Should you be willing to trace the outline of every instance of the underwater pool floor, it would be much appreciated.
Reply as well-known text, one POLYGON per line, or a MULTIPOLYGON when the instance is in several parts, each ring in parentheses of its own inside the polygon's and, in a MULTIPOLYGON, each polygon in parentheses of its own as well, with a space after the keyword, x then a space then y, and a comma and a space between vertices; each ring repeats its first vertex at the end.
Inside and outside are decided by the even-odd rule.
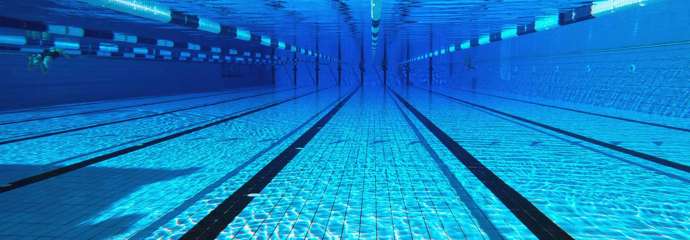
POLYGON ((5 239, 235 239, 564 239, 690 239, 690 175, 687 170, 690 159, 690 124, 665 118, 556 103, 526 101, 514 98, 452 89, 428 90, 414 87, 390 89, 370 86, 283 89, 255 88, 174 96, 148 97, 66 105, 0 112, 0 238, 5 239))

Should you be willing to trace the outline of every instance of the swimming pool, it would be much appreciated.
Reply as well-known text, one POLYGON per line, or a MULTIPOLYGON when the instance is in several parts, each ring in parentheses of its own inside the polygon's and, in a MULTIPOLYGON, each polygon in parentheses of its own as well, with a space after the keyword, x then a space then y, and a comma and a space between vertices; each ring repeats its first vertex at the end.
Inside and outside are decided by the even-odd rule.
POLYGON ((2 239, 666 239, 690 239, 690 149, 688 37, 687 24, 689 4, 676 1, 556 1, 538 6, 532 1, 478 3, 470 1, 268 1, 264 3, 223 1, 41 1, 34 3, 0 3, 4 9, 0 15, 0 45, 7 77, 0 116, 0 233, 2 239), (24 69, 25 55, 58 48, 68 58, 56 58, 45 73, 24 69), (39 41, 28 34, 43 26, 52 35, 39 41), (97 40, 96 27, 113 41, 97 40), (42 17, 27 16, 29 10, 45 13, 42 17), (75 43, 79 53, 64 53, 75 43), (140 7, 123 10, 122 2, 140 7))

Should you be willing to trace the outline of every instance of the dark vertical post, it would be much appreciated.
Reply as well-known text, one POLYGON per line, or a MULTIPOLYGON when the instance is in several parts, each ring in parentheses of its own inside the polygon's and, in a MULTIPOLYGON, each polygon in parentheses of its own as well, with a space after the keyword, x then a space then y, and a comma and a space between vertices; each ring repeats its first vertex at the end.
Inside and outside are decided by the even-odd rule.
POLYGON ((388 61, 387 57, 388 45, 387 36, 388 35, 384 34, 383 43, 383 58, 382 62, 383 78, 383 83, 384 87, 387 86, 387 80, 388 64, 387 60, 388 61))
POLYGON ((338 31, 338 62, 337 71, 338 77, 337 82, 337 86, 340 86, 342 81, 342 55, 341 40, 340 31, 338 31))
MULTIPOLYGON (((410 73, 411 71, 410 66, 410 62, 407 62, 405 71, 406 73, 406 80, 405 85, 408 86, 410 85, 410 73)), ((406 54, 406 59, 410 60, 410 44, 409 35, 407 39, 406 54)))
MULTIPOLYGON (((319 75, 320 69, 320 56, 316 56, 315 63, 315 67, 316 79, 315 77, 316 83, 316 88, 318 88, 320 83, 320 73, 319 75)), ((317 24, 316 29, 316 50, 317 54, 320 54, 319 43, 319 28, 317 24)))
MULTIPOLYGON (((453 70, 454 61, 453 54, 449 52, 448 54, 449 58, 449 76, 452 77, 453 75, 454 68, 453 70)), ((449 80, 452 81, 452 78, 449 80)))
POLYGON ((364 37, 363 34, 361 39, 360 56, 360 61, 359 65, 360 71, 360 86, 363 86, 364 84, 364 74, 365 70, 364 61, 364 37))
MULTIPOLYGON (((299 51, 295 51, 293 54, 293 60, 292 58, 293 68, 293 88, 296 88, 297 86, 298 68, 298 63, 297 52, 299 51)), ((296 35, 293 39, 293 41, 296 45, 297 42, 296 35)))
POLYGON ((342 53, 341 34, 341 29, 340 24, 338 24, 337 33, 338 42, 336 43, 338 44, 337 49, 338 58, 337 73, 337 86, 341 86, 342 80, 342 53))
POLYGON ((296 52, 294 53, 293 54, 293 61, 292 59, 293 65, 293 88, 296 88, 297 86, 297 82, 298 66, 297 68, 298 63, 297 52, 296 52))
POLYGON ((429 48, 431 53, 432 53, 430 58, 429 56, 429 64, 428 69, 429 67, 428 78, 428 86, 429 90, 431 90, 433 86, 433 41, 433 29, 434 28, 430 27, 430 31, 429 48))
POLYGON ((272 64, 271 67, 272 81, 273 87, 276 87, 276 70, 275 53, 276 52, 275 48, 272 48, 271 53, 271 60, 272 64))

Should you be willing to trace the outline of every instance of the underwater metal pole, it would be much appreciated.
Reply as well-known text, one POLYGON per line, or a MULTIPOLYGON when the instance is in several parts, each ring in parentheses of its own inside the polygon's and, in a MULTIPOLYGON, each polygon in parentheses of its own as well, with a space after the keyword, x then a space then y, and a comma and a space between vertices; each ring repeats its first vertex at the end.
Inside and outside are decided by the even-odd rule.
POLYGON ((361 39, 360 56, 360 62, 359 66, 360 70, 360 86, 363 86, 364 84, 364 74, 365 70, 364 61, 364 37, 363 34, 361 39))
POLYGON ((293 56, 293 88, 296 88, 297 86, 297 81, 298 69, 297 65, 298 65, 297 53, 295 52, 293 56))
POLYGON ((342 56, 341 39, 341 35, 339 30, 338 32, 338 50, 337 48, 338 54, 338 62, 337 71, 338 77, 337 82, 337 86, 339 86, 341 85, 342 77, 342 56))
MULTIPOLYGON (((293 88, 297 88, 298 66, 298 57, 297 52, 299 51, 294 51, 293 54, 293 88)), ((293 42, 297 42, 297 37, 295 34, 293 37, 293 42)), ((293 24, 293 29, 294 31, 295 27, 293 24)))
MULTIPOLYGON (((411 68, 409 60, 406 64, 406 80, 405 85, 408 86, 410 85, 410 73, 411 71, 410 66, 411 68)), ((410 44, 409 35, 407 39, 406 53, 407 57, 405 58, 409 59, 410 57, 410 44)))
MULTIPOLYGON (((274 64, 272 64, 271 67, 272 80, 272 84, 275 89, 276 86, 276 65, 274 64)), ((274 58, 275 56, 275 52, 276 52, 275 48, 272 48, 271 53, 271 58, 274 58)))
MULTIPOLYGON (((316 83, 316 88, 318 89, 320 82, 320 73, 319 75, 320 69, 320 56, 317 56, 315 59, 315 69, 316 79, 315 77, 316 83)), ((316 25, 316 52, 319 52, 319 27, 320 26, 316 25)))
MULTIPOLYGON (((433 54, 432 57, 429 57, 429 62, 428 71, 429 69, 428 76, 428 87, 429 91, 431 91, 433 86, 433 54)), ((430 26, 430 33, 429 46, 430 52, 433 52, 433 27, 430 26)))
POLYGON ((449 60, 449 77, 451 77, 451 79, 449 79, 450 82, 452 79, 454 68, 453 70, 454 61, 453 54, 451 53, 448 54, 449 60))
POLYGON ((387 38, 387 34, 384 34, 383 44, 384 42, 383 49, 383 58, 382 63, 383 77, 383 81, 384 89, 387 85, 387 79, 388 65, 387 61, 388 61, 387 57, 388 45, 387 38))

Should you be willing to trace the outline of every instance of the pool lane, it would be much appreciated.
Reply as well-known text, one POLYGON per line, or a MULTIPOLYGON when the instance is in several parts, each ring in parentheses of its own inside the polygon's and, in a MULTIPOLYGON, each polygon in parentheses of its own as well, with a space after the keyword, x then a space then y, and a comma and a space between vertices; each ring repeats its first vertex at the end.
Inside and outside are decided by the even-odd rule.
MULTIPOLYGON (((399 92, 411 103, 483 164, 517 191, 576 239, 686 239, 690 230, 690 193, 687 176, 675 176, 634 164, 634 157, 598 150, 591 145, 558 135, 468 106, 422 90, 408 89, 399 92)), ((439 142, 432 144, 435 148, 444 148, 439 142)))
POLYGON ((309 128, 297 139, 286 148, 277 156, 268 163, 250 179, 228 197, 219 205, 208 214, 183 235, 181 239, 195 239, 197 240, 210 239, 217 237, 224 228, 250 203, 253 198, 252 194, 257 194, 262 191, 283 168, 294 158, 333 117, 349 100, 359 87, 346 96, 340 99, 328 112, 309 128))
POLYGON ((29 122, 44 119, 57 118, 67 116, 114 111, 125 108, 135 108, 178 101, 191 100, 199 98, 209 97, 221 95, 229 93, 238 92, 254 91, 264 87, 250 87, 252 88, 232 89, 232 90, 173 95, 165 96, 150 96, 99 101, 93 102, 59 105, 25 109, 11 110, 0 112, 0 125, 12 124, 19 122, 29 122))
POLYGON ((600 117, 638 123, 650 126, 665 128, 678 131, 686 132, 690 132, 690 123, 683 121, 678 121, 678 118, 627 110, 601 107, 602 106, 580 104, 572 102, 568 102, 551 99, 539 98, 539 100, 527 100, 525 96, 515 95, 507 93, 495 94, 450 87, 448 88, 435 89, 445 93, 457 94, 457 91, 472 95, 479 95, 511 101, 552 108, 600 117))
POLYGON ((0 144, 4 144, 72 130, 91 126, 108 124, 112 122, 121 122, 130 119, 142 118, 180 109, 189 108, 205 104, 237 98, 239 97, 270 93, 277 90, 270 88, 242 91, 230 91, 221 93, 217 93, 203 96, 187 97, 172 100, 154 101, 150 101, 143 105, 133 106, 126 104, 120 106, 115 110, 106 110, 114 107, 108 107, 102 108, 104 111, 82 111, 90 113, 50 118, 43 120, 31 121, 12 124, 0 125, 0 144))
POLYGON ((559 226, 552 221, 551 219, 538 209, 528 200, 513 188, 507 184, 494 173, 481 163, 475 157, 456 142, 445 132, 427 118, 424 114, 420 113, 417 109, 395 92, 395 95, 398 99, 428 130, 432 132, 437 139, 469 170, 481 181, 483 185, 489 189, 495 196, 499 198, 504 205, 510 209, 512 213, 540 239, 560 239, 567 240, 573 238, 559 226))
POLYGON ((176 114, 196 109, 204 108, 238 101, 240 100, 254 98, 278 93, 282 91, 295 91, 292 89, 287 90, 273 90, 247 95, 241 95, 229 98, 223 98, 213 101, 189 106, 181 107, 163 111, 149 112, 144 115, 134 116, 126 118, 100 122, 97 123, 81 125, 73 128, 59 129, 31 135, 13 138, 8 140, 0 141, 0 145, 15 143, 30 140, 53 136, 63 134, 85 130, 93 128, 101 127, 128 122, 144 119, 152 118, 160 116, 176 114))
POLYGON ((366 89, 357 93, 306 146, 249 204, 221 234, 219 239, 269 239, 281 237, 311 239, 361 238, 366 239, 412 239, 489 239, 478 223, 424 147, 420 145, 416 135, 407 124, 392 98, 386 97, 381 89, 366 89))
POLYGON ((6 217, 1 220, 0 226, 14 226, 0 232, 0 236, 45 237, 80 238, 126 238, 145 228, 177 207, 206 187, 243 163, 251 156, 272 145, 278 139, 307 120, 309 116, 332 102, 338 95, 337 88, 313 94, 231 121, 90 166, 37 184, 0 194, 0 210, 6 217))
POLYGON ((14 143, 10 144, 0 145, 0 167, 5 174, 0 175, 0 183, 8 183, 44 172, 124 149, 148 141, 168 135, 241 111, 313 91, 309 89, 298 89, 294 91, 282 92, 200 108, 149 118, 142 119, 53 136, 14 143))
POLYGON ((603 117, 520 102, 480 95, 476 95, 458 91, 457 92, 439 91, 447 95, 466 101, 488 107, 534 121, 600 141, 614 148, 620 147, 632 150, 636 152, 653 156, 662 160, 646 157, 641 157, 659 161, 664 165, 689 172, 690 166, 690 140, 690 132, 681 131, 603 117), (669 161, 664 164, 664 160, 669 161))

